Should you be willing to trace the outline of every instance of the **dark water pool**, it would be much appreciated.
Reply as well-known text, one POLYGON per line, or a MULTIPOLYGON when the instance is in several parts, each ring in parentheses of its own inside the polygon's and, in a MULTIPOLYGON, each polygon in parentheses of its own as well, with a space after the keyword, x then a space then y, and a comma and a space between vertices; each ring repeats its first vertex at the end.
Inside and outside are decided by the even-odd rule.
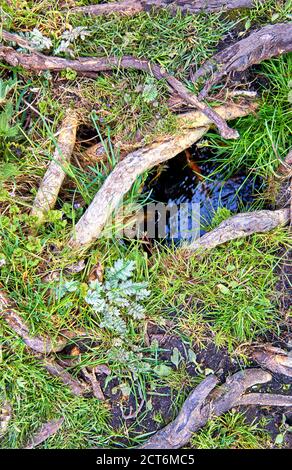
MULTIPOLYGON (((164 165, 157 169, 148 177, 143 192, 151 193, 151 199, 166 204, 171 207, 175 205, 179 208, 182 204, 191 206, 195 203, 199 204, 200 210, 200 235, 204 234, 206 227, 211 221, 218 208, 225 208, 234 213, 246 210, 254 203, 263 185, 263 181, 250 175, 242 169, 227 179, 224 175, 225 171, 218 171, 219 164, 214 163, 210 150, 204 150, 194 147, 170 160, 164 165)), ((174 242, 180 242, 182 238, 193 238, 192 228, 189 224, 188 234, 178 232, 174 238, 174 242)), ((170 231, 170 215, 166 217, 165 235, 167 240, 171 240, 170 231)), ((178 217, 180 217, 180 209, 178 209, 178 217)))

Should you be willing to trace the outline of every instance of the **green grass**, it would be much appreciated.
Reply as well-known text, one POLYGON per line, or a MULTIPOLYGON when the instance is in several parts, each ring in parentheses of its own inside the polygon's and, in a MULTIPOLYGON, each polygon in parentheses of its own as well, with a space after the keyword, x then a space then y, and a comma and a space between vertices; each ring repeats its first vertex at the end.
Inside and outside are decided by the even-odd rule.
POLYGON ((253 423, 248 423, 242 413, 230 412, 223 417, 216 418, 207 424, 205 428, 194 435, 191 441, 192 448, 199 449, 258 449, 267 448, 268 444, 268 433, 260 427, 259 424, 253 423))
POLYGON ((153 312, 157 311, 159 305, 163 306, 162 310, 164 314, 175 314, 177 320, 185 332, 196 342, 201 343, 210 328, 217 333, 215 340, 219 345, 225 344, 232 348, 242 342, 255 340, 258 335, 270 331, 278 331, 277 297, 274 291, 277 278, 273 271, 279 262, 278 253, 281 245, 289 247, 289 236, 287 232, 280 229, 267 235, 254 235, 247 240, 241 239, 231 242, 224 246, 213 249, 211 254, 203 254, 199 256, 186 257, 184 252, 169 253, 165 256, 161 255, 159 262, 159 268, 153 286, 153 312))

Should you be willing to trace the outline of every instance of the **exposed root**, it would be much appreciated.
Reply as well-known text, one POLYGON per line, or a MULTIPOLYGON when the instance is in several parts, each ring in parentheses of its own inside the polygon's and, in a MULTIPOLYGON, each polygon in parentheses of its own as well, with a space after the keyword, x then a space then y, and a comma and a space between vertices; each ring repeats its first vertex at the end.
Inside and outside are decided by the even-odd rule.
MULTIPOLYGON (((130 189, 137 177, 156 165, 176 156, 180 152, 189 147, 202 137, 206 133, 210 126, 212 121, 206 118, 204 114, 197 112, 195 113, 189 113, 181 117, 181 125, 182 129, 186 129, 187 126, 192 128, 191 130, 182 130, 181 134, 170 137, 133 152, 118 163, 96 195, 89 207, 76 225, 74 234, 68 244, 75 249, 81 249, 87 247, 95 241, 100 235, 112 212, 117 208, 123 197, 130 189)), ((225 119, 232 119, 249 114, 255 109, 253 104, 239 105, 232 104, 218 107, 215 110, 225 119)))
MULTIPOLYGON (((217 12, 243 8, 250 8, 254 7, 256 2, 253 0, 213 0, 209 1, 203 0, 126 0, 119 2, 84 6, 71 9, 70 12, 97 15, 107 15, 115 13, 126 16, 131 16, 139 13, 143 11, 147 11, 153 8, 167 8, 174 12, 178 10, 179 11, 186 12, 194 14, 202 12, 217 12)), ((265 3, 265 0, 263 0, 259 3, 265 3)))
POLYGON ((24 447, 24 449, 30 449, 34 448, 40 444, 53 435, 56 434, 62 425, 64 421, 63 417, 57 420, 52 420, 42 425, 40 429, 30 438, 28 442, 24 447))
POLYGON ((61 126, 59 133, 56 149, 52 159, 42 181, 34 201, 31 212, 31 215, 37 217, 38 223, 42 223, 45 219, 47 212, 54 207, 61 187, 66 175, 66 170, 68 167, 73 150, 76 138, 76 134, 78 122, 77 115, 73 109, 68 110, 65 118, 61 126))
POLYGON ((236 373, 228 378, 222 386, 215 388, 218 381, 215 376, 210 376, 203 380, 190 395, 185 402, 180 412, 174 421, 156 433, 140 447, 144 449, 174 449, 179 448, 187 444, 193 433, 206 425, 208 421, 214 417, 219 416, 236 406, 247 405, 276 406, 290 407, 292 403, 292 397, 283 395, 274 395, 258 393, 245 394, 246 390, 255 385, 269 382, 272 378, 270 374, 260 369, 253 368, 236 373))
POLYGON ((274 347, 268 344, 253 347, 251 353, 251 357, 262 367, 274 373, 279 373, 292 378, 292 355, 283 350, 279 348, 274 347))
MULTIPOLYGON (((95 58, 91 57, 72 60, 49 56, 36 52, 32 52, 28 54, 16 51, 13 48, 0 45, 0 57, 12 66, 22 66, 26 69, 36 71, 48 70, 55 71, 60 71, 69 68, 83 74, 95 72, 102 72, 120 68, 140 70, 151 74, 159 80, 164 79, 179 96, 188 103, 202 112, 216 125, 220 133, 224 138, 229 139, 238 138, 239 136, 236 130, 229 128, 223 118, 207 105, 203 103, 181 83, 178 79, 166 72, 163 68, 156 64, 152 64, 147 60, 138 59, 132 56, 95 58)), ((15 42, 17 42, 17 35, 14 35, 15 42)), ((2 36, 5 37, 5 31, 2 36)))
POLYGON ((11 301, 6 293, 3 289, 0 289, 0 317, 4 318, 9 327, 15 331, 23 340, 26 345, 31 349, 36 352, 44 354, 48 354, 62 351, 67 344, 69 340, 81 335, 85 335, 85 332, 74 332, 64 331, 60 332, 60 336, 53 341, 47 336, 31 336, 28 327, 16 311, 12 301, 11 301))
POLYGON ((191 251, 211 249, 219 245, 238 238, 246 237, 252 234, 268 232, 279 226, 284 226, 288 224, 290 219, 290 209, 280 209, 278 210, 262 210, 237 214, 225 220, 216 228, 207 233, 197 240, 186 246, 184 248, 191 251))
POLYGON ((252 33, 247 37, 228 47, 215 55, 193 74, 193 81, 199 80, 197 78, 203 77, 207 74, 211 74, 211 78, 207 81, 199 95, 199 99, 204 99, 207 95, 213 85, 217 83, 225 76, 235 71, 243 71, 252 65, 257 64, 272 57, 287 53, 292 50, 292 23, 282 23, 266 26, 259 30, 252 33))
POLYGON ((91 372, 89 372, 86 367, 82 368, 82 372, 87 382, 91 385, 94 397, 100 400, 104 401, 105 399, 101 386, 99 382, 96 378, 96 371, 94 367, 91 372))
POLYGON ((79 381, 73 378, 71 374, 68 372, 55 361, 46 357, 40 357, 40 361, 49 374, 55 377, 57 377, 62 381, 64 385, 68 386, 73 394, 77 396, 82 396, 86 393, 90 392, 89 388, 86 384, 79 381))

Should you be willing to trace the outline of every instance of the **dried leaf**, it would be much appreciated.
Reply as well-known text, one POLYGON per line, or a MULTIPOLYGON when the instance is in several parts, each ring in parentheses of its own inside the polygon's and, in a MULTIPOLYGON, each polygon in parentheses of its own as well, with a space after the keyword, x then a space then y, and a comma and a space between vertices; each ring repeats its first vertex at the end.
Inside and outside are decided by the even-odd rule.
POLYGON ((37 446, 56 433, 60 428, 64 421, 64 417, 63 417, 58 420, 52 420, 42 425, 40 429, 30 438, 28 442, 25 446, 24 448, 27 449, 31 449, 37 446))

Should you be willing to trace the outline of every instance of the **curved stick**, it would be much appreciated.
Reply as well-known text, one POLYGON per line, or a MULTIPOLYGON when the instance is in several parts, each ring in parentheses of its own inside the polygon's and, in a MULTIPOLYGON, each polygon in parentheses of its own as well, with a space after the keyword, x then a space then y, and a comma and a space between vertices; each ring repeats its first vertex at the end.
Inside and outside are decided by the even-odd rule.
MULTIPOLYGON (((115 208, 117 208, 123 197, 130 189, 137 177, 156 165, 176 156, 179 153, 190 146, 204 135, 210 127, 211 123, 205 116, 198 112, 184 115, 180 119, 182 127, 186 127, 187 123, 191 127, 195 128, 165 139, 131 153, 116 165, 114 169, 108 177, 88 208, 75 227, 74 234, 71 238, 69 245, 75 249, 79 249, 87 247, 99 237, 109 217, 115 208)), ((254 105, 238 106, 234 104, 232 105, 221 106, 215 109, 224 119, 234 119, 238 117, 247 115, 254 110, 254 105)))
MULTIPOLYGON (((27 69, 38 71, 46 70, 59 71, 69 68, 83 74, 87 73, 108 71, 121 68, 139 70, 149 73, 159 79, 165 79, 170 86, 177 92, 182 99, 204 113, 217 127, 220 133, 224 138, 229 139, 238 138, 239 135, 237 131, 228 127, 227 122, 211 108, 207 105, 203 103, 192 93, 177 79, 165 71, 163 68, 156 64, 152 64, 147 60, 138 59, 132 56, 114 57, 105 57, 99 58, 89 57, 73 60, 47 56, 37 52, 33 52, 26 54, 16 51, 13 48, 0 45, 0 57, 12 66, 22 66, 27 69)), ((15 42, 18 42, 17 35, 13 35, 15 42)), ((2 35, 5 40, 6 31, 2 31, 2 35)), ((11 39, 11 32, 9 38, 11 39)))
POLYGON ((278 210, 262 210, 237 214, 225 220, 216 228, 207 233, 200 238, 184 247, 185 248, 190 251, 210 249, 231 240, 243 237, 246 237, 254 233, 262 233, 270 231, 279 226, 284 226, 288 224, 290 219, 290 209, 280 209, 278 210))
MULTIPOLYGON (((213 0, 209 1, 203 0, 126 0, 113 3, 91 5, 73 8, 68 12, 95 15, 107 15, 115 13, 127 16, 131 16, 150 9, 153 8, 167 8, 174 12, 178 10, 187 13, 195 14, 202 12, 215 12, 226 11, 234 9, 251 8, 255 7, 256 1, 254 0, 213 0)), ((261 3, 265 3, 266 0, 262 0, 261 3)))
POLYGON ((45 218, 48 211, 54 207, 58 197, 59 192, 66 175, 66 168, 68 168, 75 143, 77 127, 78 123, 77 114, 74 110, 70 109, 67 112, 60 129, 56 149, 52 159, 42 181, 32 206, 31 215, 37 217, 37 223, 40 224, 45 221, 45 218))

